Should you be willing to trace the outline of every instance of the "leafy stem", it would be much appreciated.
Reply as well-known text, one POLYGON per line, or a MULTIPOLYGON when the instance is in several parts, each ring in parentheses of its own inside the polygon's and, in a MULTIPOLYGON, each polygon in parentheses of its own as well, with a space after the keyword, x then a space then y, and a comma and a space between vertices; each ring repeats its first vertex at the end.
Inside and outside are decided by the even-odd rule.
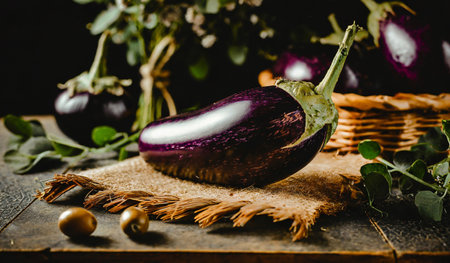
POLYGON ((97 48, 93 63, 89 71, 88 76, 89 87, 91 88, 90 92, 94 94, 94 90, 92 88, 92 83, 97 76, 98 78, 99 74, 100 66, 104 67, 104 63, 102 63, 105 51, 106 42, 110 34, 111 33, 107 30, 101 34, 101 35, 99 39, 97 48))
POLYGON ((92 141, 99 147, 88 147, 75 143, 64 138, 60 138, 46 133, 41 124, 37 120, 26 121, 19 117, 12 115, 7 115, 4 119, 5 126, 14 136, 11 141, 9 149, 3 156, 5 163, 12 168, 13 172, 19 174, 27 173, 40 163, 53 160, 65 161, 69 162, 68 166, 64 173, 76 166, 83 160, 89 157, 90 154, 103 154, 109 152, 118 152, 119 161, 127 158, 129 154, 136 151, 127 147, 137 141, 141 132, 136 132, 130 135, 121 132, 117 132, 114 128, 107 126, 99 126, 93 129, 92 134, 92 141))
POLYGON ((418 143, 412 146, 410 150, 405 150, 397 151, 393 157, 393 162, 388 161, 380 156, 382 149, 380 145, 376 142, 371 140, 363 140, 358 145, 358 150, 364 158, 378 161, 363 165, 360 170, 362 176, 368 199, 369 206, 378 211, 373 205, 375 201, 381 201, 387 198, 391 192, 394 179, 397 179, 399 190, 403 193, 415 193, 414 202, 420 215, 425 219, 436 221, 441 221, 442 216, 444 209, 444 200, 448 193, 450 181, 450 160, 449 156, 450 146, 450 124, 449 120, 442 120, 442 131, 437 127, 429 129, 426 134, 422 135, 419 139, 418 143), (420 186, 426 186, 431 190, 422 190, 420 186))
POLYGON ((391 172, 399 172, 407 176, 411 179, 417 182, 434 190, 440 193, 447 191, 443 188, 436 185, 431 184, 419 178, 405 170, 399 168, 390 162, 386 160, 381 157, 377 157, 376 160, 380 162, 393 169, 391 172))
POLYGON ((123 138, 118 141, 111 144, 106 144, 105 146, 98 148, 89 148, 89 152, 96 153, 104 153, 117 150, 126 145, 132 142, 136 142, 139 137, 140 133, 140 131, 129 136, 124 133, 121 135, 125 137, 123 138))

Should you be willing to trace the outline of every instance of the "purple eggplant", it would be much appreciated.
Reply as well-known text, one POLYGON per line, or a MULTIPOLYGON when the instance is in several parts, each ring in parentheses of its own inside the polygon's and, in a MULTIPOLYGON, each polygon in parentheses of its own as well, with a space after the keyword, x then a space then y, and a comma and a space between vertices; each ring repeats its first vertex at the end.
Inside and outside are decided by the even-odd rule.
POLYGON ((92 129, 97 126, 107 125, 112 127, 119 131, 129 132, 133 123, 136 104, 124 89, 132 83, 130 79, 120 79, 116 76, 107 74, 105 53, 104 51, 110 37, 110 32, 106 31, 100 36, 94 60, 89 71, 84 72, 73 78, 68 80, 63 84, 58 84, 59 88, 65 90, 56 97, 54 104, 55 116, 58 125, 62 132, 76 141, 87 146, 92 146, 93 142, 91 138, 92 129))
POLYGON ((273 72, 275 76, 280 77, 291 80, 302 81, 308 81, 313 83, 317 83, 322 79, 326 72, 328 68, 331 61, 328 56, 323 54, 317 55, 311 55, 310 56, 311 52, 305 52, 309 55, 298 55, 292 52, 283 52, 280 56, 273 67, 273 72))
POLYGON ((116 96, 106 92, 99 94, 92 94, 88 92, 77 93, 70 97, 69 90, 65 90, 57 96, 54 104, 55 116, 58 126, 63 133, 81 144, 90 146, 93 145, 91 137, 91 132, 94 127, 104 125, 113 127, 117 130, 127 132, 130 130, 134 119, 135 105, 131 97, 125 94, 121 96, 116 96))
MULTIPOLYGON (((314 51, 304 51, 305 55, 298 55, 292 52, 284 52, 275 63, 272 70, 275 77, 281 77, 285 79, 300 81, 306 81, 314 83, 318 83, 325 75, 332 61, 332 56, 328 55, 328 50, 318 51, 312 50, 314 51)), ((347 63, 344 67, 340 80, 337 84, 335 91, 342 93, 362 93, 360 81, 361 82, 362 75, 347 63)))
POLYGON ((158 170, 176 177, 205 182, 241 187, 252 185, 262 186, 280 180, 294 173, 309 163, 328 140, 336 128, 338 116, 337 111, 331 99, 331 95, 344 65, 348 52, 358 28, 354 23, 348 29, 330 68, 322 81, 316 86, 309 82, 285 80, 280 80, 273 86, 246 90, 219 101, 203 109, 159 120, 151 123, 141 132, 139 140, 139 149, 141 157, 158 170))
POLYGON ((418 93, 438 93, 446 90, 445 85, 438 85, 444 78, 445 65, 443 59, 441 43, 430 24, 426 23, 417 16, 413 10, 401 2, 390 2, 378 3, 373 0, 361 0, 367 7, 370 11, 368 19, 368 25, 369 31, 374 39, 375 45, 380 48, 387 63, 386 63, 396 75, 398 84, 394 84, 396 91, 418 93))

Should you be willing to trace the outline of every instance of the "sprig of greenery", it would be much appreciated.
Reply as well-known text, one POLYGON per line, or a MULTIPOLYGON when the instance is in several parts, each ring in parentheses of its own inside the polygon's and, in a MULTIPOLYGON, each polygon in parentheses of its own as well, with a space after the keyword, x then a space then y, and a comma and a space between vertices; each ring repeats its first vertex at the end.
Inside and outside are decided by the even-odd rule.
POLYGON ((68 169, 72 168, 91 154, 101 154, 114 151, 118 153, 119 160, 123 160, 131 154, 135 154, 135 151, 129 150, 131 144, 135 143, 139 135, 139 131, 129 136, 129 134, 118 132, 113 128, 108 126, 100 126, 93 129, 92 134, 92 140, 98 147, 89 147, 78 144, 68 140, 51 134, 47 134, 40 122, 36 120, 27 121, 15 115, 7 115, 4 119, 4 125, 13 135, 9 141, 8 148, 3 157, 6 164, 17 174, 23 174, 28 172, 40 165, 52 162, 69 162, 68 169))
POLYGON ((415 194, 415 204, 422 218, 435 221, 441 221, 443 212, 443 205, 450 187, 450 157, 449 153, 450 135, 450 120, 442 120, 442 130, 437 127, 430 129, 427 133, 420 137, 419 142, 412 146, 410 150, 404 150, 396 152, 392 163, 379 156, 383 150, 377 142, 370 140, 361 141, 358 146, 358 150, 364 158, 379 161, 367 164, 361 167, 360 171, 363 178, 368 200, 369 206, 380 212, 380 210, 374 207, 375 203, 385 200, 389 195, 395 183, 403 194, 410 193, 415 194))

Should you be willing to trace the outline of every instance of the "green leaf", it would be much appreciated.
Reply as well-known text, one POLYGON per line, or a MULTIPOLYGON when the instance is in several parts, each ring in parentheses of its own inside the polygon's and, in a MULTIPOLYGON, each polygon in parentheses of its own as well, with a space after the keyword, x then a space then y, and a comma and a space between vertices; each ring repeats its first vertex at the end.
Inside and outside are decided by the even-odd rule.
POLYGON ((92 24, 92 25, 90 30, 93 35, 99 34, 106 30, 110 26, 119 18, 121 14, 121 10, 117 7, 115 6, 111 6, 106 10, 101 12, 96 18, 92 24))
POLYGON ((370 140, 367 139, 362 141, 358 144, 358 150, 363 157, 370 160, 374 159, 381 153, 381 149, 380 145, 377 142, 370 140))
POLYGON ((8 141, 7 146, 7 151, 10 150, 18 150, 19 148, 27 139, 24 139, 23 137, 16 135, 11 135, 8 141))
POLYGON ((56 153, 62 155, 60 156, 67 157, 76 156, 81 154, 85 151, 87 150, 86 147, 79 145, 61 138, 58 138, 51 135, 46 136, 50 141, 56 153))
POLYGON ((427 164, 422 160, 418 159, 411 165, 407 171, 416 177, 420 179, 423 179, 427 171, 427 164))
MULTIPOLYGON (((427 172, 427 166, 425 162, 419 159, 415 161, 411 164, 411 165, 406 171, 418 178, 422 180, 427 172)), ((399 187, 402 192, 407 192, 413 189, 415 185, 418 185, 418 183, 409 177, 405 175, 401 175, 399 179, 399 187)))
POLYGON ((195 79, 200 80, 204 80, 208 74, 209 72, 209 64, 205 56, 201 54, 195 62, 189 65, 189 71, 190 73, 195 79))
POLYGON ((405 150, 401 150, 403 151, 399 151, 395 152, 393 159, 393 162, 400 170, 405 171, 411 166, 416 159, 416 155, 414 152, 405 150))
POLYGON ((23 174, 31 170, 43 161, 48 160, 56 160, 61 157, 54 151, 47 151, 41 152, 36 155, 30 155, 14 150, 10 150, 4 154, 4 160, 7 165, 12 169, 14 173, 19 174, 23 174))
POLYGON ((392 184, 392 178, 390 174, 385 166, 379 163, 371 163, 365 165, 361 167, 360 171, 362 176, 364 180, 364 184, 368 195, 369 202, 372 206, 373 201, 378 200, 382 200, 386 198, 389 194, 391 190, 392 184))
POLYGON ((248 47, 243 45, 230 45, 228 49, 228 54, 232 62, 236 65, 243 65, 246 60, 247 55, 248 51, 248 47))
POLYGON ((99 126, 94 128, 92 132, 91 137, 94 143, 99 146, 103 146, 114 139, 117 133, 117 131, 113 128, 109 126, 99 126))
POLYGON ((447 140, 449 144, 449 150, 450 148, 450 120, 442 120, 442 124, 443 132, 447 138, 447 140))
POLYGON ((29 155, 36 155, 46 151, 50 151, 54 149, 51 143, 47 138, 43 136, 38 136, 40 137, 32 137, 30 138, 19 147, 19 151, 24 154, 29 155))
POLYGON ((436 177, 440 176, 441 177, 446 176, 449 172, 449 163, 447 162, 443 162, 436 164, 433 168, 433 175, 436 177))
POLYGON ((386 166, 380 163, 370 163, 363 165, 360 169, 361 174, 363 177, 373 172, 379 173, 380 174, 384 177, 387 182, 389 187, 389 191, 391 190, 392 186, 392 177, 388 170, 386 166))
POLYGON ((41 123, 37 120, 30 120, 29 122, 31 125, 32 131, 32 135, 33 137, 46 136, 46 133, 41 123))
POLYGON ((4 124, 7 129, 12 133, 16 135, 18 135, 26 139, 30 137, 31 137, 33 131, 30 122, 26 121, 21 118, 10 114, 4 117, 4 124))
POLYGON ((428 165, 431 165, 437 163, 441 161, 447 157, 447 154, 444 152, 439 152, 434 149, 430 144, 426 143, 420 143, 416 144, 411 147, 411 151, 415 152, 416 156, 416 159, 421 159, 425 161, 428 165))
POLYGON ((33 157, 19 152, 20 151, 14 150, 10 150, 5 153, 3 157, 4 161, 7 165, 9 167, 13 170, 14 173, 20 173, 16 171, 21 171, 21 170, 26 168, 26 167, 30 166, 33 161, 33 157))
POLYGON ((418 209, 418 211, 422 218, 429 220, 437 221, 441 221, 442 217, 443 207, 443 201, 441 197, 436 194, 432 192, 427 190, 428 191, 420 191, 416 194, 415 199, 415 204, 418 209))
POLYGON ((383 175, 376 172, 372 172, 365 176, 364 179, 364 185, 366 189, 367 192, 370 205, 372 205, 373 202, 377 200, 382 200, 386 199, 389 195, 389 188, 388 184, 383 175))
POLYGON ((54 151, 44 151, 46 152, 42 152, 37 155, 32 157, 32 162, 28 165, 14 171, 15 173, 19 174, 23 174, 31 170, 44 161, 49 160, 55 160, 60 159, 61 156, 59 155, 54 151))
POLYGON ((447 137, 441 130, 439 127, 436 127, 428 129, 427 133, 423 135, 419 138, 419 143, 427 143, 431 145, 435 150, 440 152, 445 151, 449 148, 449 143, 447 137))
POLYGON ((128 150, 127 152, 126 147, 122 147, 121 149, 120 147, 118 160, 120 161, 124 160, 128 158, 128 150))
POLYGON ((443 186, 449 189, 450 189, 450 172, 448 175, 447 173, 443 186))

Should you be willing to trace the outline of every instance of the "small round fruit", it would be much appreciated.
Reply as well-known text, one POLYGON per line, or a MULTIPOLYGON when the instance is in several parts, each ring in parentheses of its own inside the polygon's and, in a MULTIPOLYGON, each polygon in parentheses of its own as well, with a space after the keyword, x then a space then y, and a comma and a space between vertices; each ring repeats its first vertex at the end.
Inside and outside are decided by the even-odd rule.
POLYGON ((149 220, 147 215, 142 208, 135 207, 129 207, 121 214, 120 221, 120 225, 124 233, 130 236, 137 236, 142 234, 146 232, 148 228, 149 224, 149 220))
POLYGON ((95 230, 97 225, 97 221, 94 215, 86 209, 78 207, 74 207, 66 210, 60 216, 58 222, 58 226, 62 233, 70 237, 78 237, 89 236, 95 230))

